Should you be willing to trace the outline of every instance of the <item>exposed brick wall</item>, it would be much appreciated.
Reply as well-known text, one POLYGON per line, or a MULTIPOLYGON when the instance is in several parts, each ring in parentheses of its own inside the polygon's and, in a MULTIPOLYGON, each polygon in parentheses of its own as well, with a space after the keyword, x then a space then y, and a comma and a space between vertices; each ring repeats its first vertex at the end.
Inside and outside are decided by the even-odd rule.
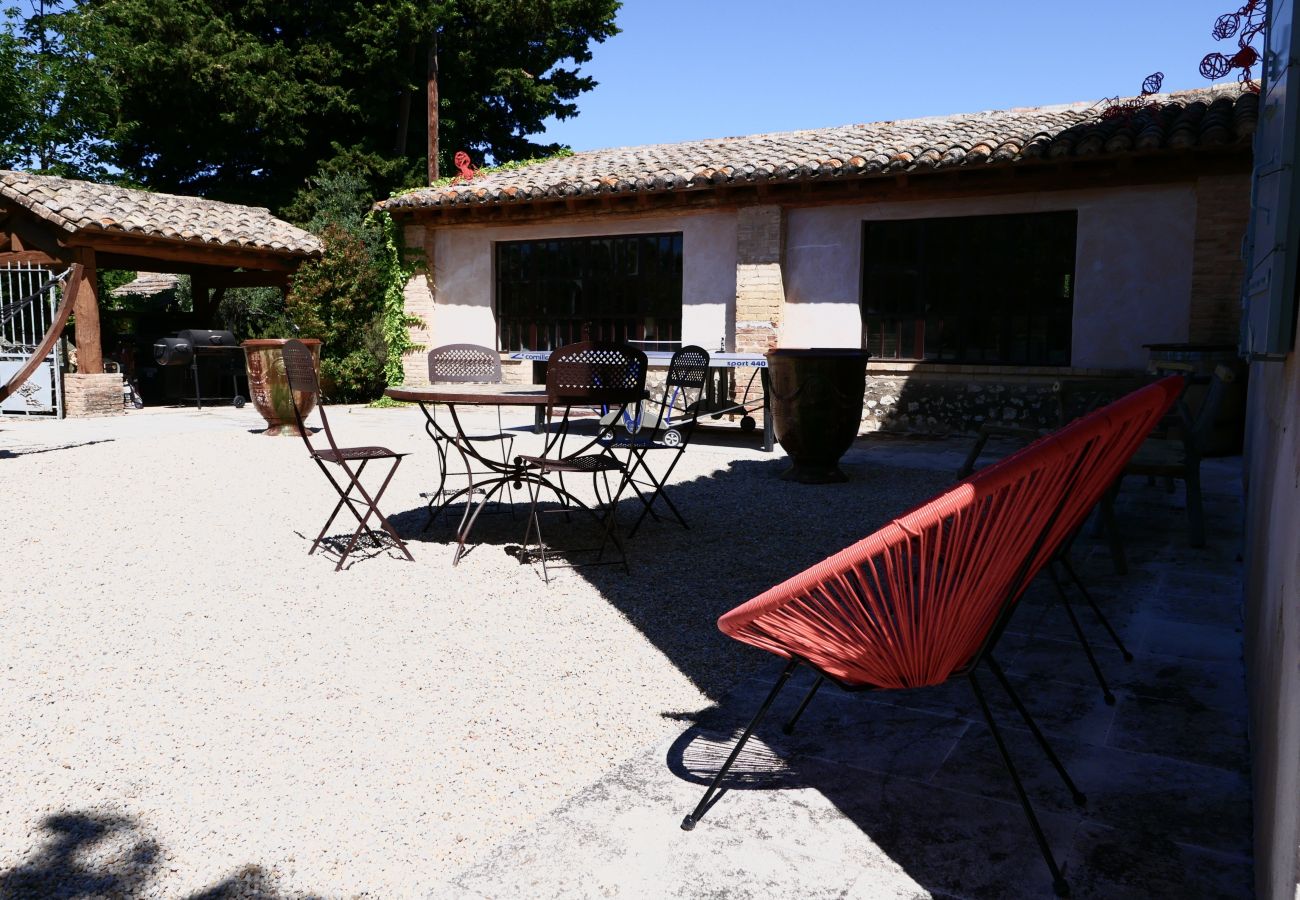
POLYGON ((427 385, 428 381, 425 354, 433 346, 431 329, 434 311, 434 281, 427 273, 432 271, 434 229, 411 225, 404 228, 404 243, 411 253, 421 257, 420 268, 404 289, 404 307, 407 314, 420 319, 420 324, 409 327, 410 340, 424 349, 409 353, 403 358, 404 374, 404 383, 410 385, 427 385))
POLYGON ((778 205, 741 207, 737 214, 737 270, 736 274, 735 351, 746 353, 762 353, 776 346, 777 335, 782 319, 785 301, 782 265, 784 254, 784 210, 778 205))
POLYGON ((122 415, 124 410, 122 377, 119 373, 102 374, 68 374, 64 376, 64 394, 65 412, 68 417, 84 417, 122 415))
POLYGON ((1250 208, 1250 174, 1237 174, 1199 177, 1196 184, 1196 212, 1191 300, 1189 314, 1189 340, 1196 343, 1236 343, 1239 335, 1240 303, 1244 266, 1240 256, 1250 208))

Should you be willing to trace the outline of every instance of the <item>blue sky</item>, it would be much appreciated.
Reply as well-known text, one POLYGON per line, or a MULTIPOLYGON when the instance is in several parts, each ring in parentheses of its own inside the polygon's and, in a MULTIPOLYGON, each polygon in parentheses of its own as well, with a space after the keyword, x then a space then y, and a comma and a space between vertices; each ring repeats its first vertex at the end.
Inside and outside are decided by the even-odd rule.
POLYGON ((582 68, 601 84, 578 100, 579 116, 562 122, 550 121, 543 140, 558 141, 578 150, 657 143, 1086 100, 1138 93, 1145 75, 1163 70, 1165 91, 1209 85, 1197 72, 1201 57, 1214 50, 1233 52, 1209 35, 1217 16, 1240 8, 1235 0, 1112 0, 976 3, 965 0, 932 0, 928 4, 849 0, 777 2, 773 0, 626 0, 616 19, 623 33, 594 47, 593 60, 582 68))

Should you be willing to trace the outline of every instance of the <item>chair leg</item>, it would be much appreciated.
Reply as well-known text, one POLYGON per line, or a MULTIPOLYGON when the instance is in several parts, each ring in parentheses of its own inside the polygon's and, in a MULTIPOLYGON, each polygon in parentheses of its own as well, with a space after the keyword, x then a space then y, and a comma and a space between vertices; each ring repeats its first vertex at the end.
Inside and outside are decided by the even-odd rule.
POLYGON ((818 690, 825 681, 825 677, 819 673, 813 685, 795 712, 787 722, 783 725, 782 730, 784 734, 789 735, 793 733, 796 724, 816 694, 818 690))
POLYGON ((1206 542, 1203 507, 1199 474, 1199 465, 1189 465, 1185 476, 1189 537, 1189 545, 1194 548, 1203 548, 1206 542))
POLYGON ((791 660, 782 672, 769 694, 734 746, 728 757, 712 781, 701 800, 692 812, 684 817, 680 826, 682 830, 691 831, 708 810, 725 794, 726 788, 720 788, 721 783, 755 729, 765 716, 778 694, 788 681, 798 665, 798 660, 791 660))
POLYGON ((1131 662, 1134 658, 1108 619, 1094 600, 1084 583, 1073 567, 1067 556, 1061 555, 1055 559, 1061 564, 1092 610, 1096 618, 1108 633, 1116 647, 1121 653, 1126 662, 1131 662))
POLYGON ((1066 612, 1073 628, 1103 693, 1104 700, 1107 705, 1114 705, 1115 697, 1111 691, 1096 659, 1090 642, 1086 636, 1078 620, 1069 597, 1064 588, 1057 573, 1053 560, 1048 567, 1049 577, 1066 612))
POLYGON ((363 460, 356 473, 352 473, 345 465, 340 465, 351 480, 348 489, 349 496, 354 485, 368 506, 364 516, 358 514, 352 503, 348 502, 348 507, 358 519, 359 523, 336 566, 336 571, 340 570, 354 547, 357 539, 363 531, 367 533, 379 544, 378 537, 368 525, 368 520, 373 513, 377 517, 380 525, 393 540, 409 561, 413 561, 413 557, 403 541, 379 509, 378 502, 387 488, 401 461, 401 457, 396 457, 386 477, 372 498, 366 491, 359 479, 367 461, 363 460))
POLYGON ((1114 513, 1114 501, 1119 492, 1120 482, 1119 480, 1103 495, 1098 508, 1098 525, 1106 532, 1115 573, 1119 575, 1126 575, 1128 571, 1126 555, 1116 521, 1114 513))
POLYGON ((1054 892, 1060 897, 1069 897, 1069 886, 1056 862, 1041 826, 1033 810, 1023 785, 1000 732, 995 722, 973 669, 968 674, 968 678, 983 715, 997 746, 1005 766, 1012 780, 1016 793, 1042 855, 1052 875, 1054 892))
POLYGON ((1077 787, 1014 689, 1000 666, 989 654, 984 660, 1010 698, 1022 719, 1026 724, 1071 794, 1074 802, 1081 806, 1086 804, 1086 796, 1077 787))

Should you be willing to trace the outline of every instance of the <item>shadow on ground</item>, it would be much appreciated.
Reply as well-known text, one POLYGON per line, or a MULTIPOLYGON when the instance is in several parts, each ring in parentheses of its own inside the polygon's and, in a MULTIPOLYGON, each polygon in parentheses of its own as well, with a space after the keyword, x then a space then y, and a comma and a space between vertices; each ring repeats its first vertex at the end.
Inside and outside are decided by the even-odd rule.
MULTIPOLYGON (((162 851, 157 842, 143 834, 139 825, 129 817, 84 811, 63 813, 48 817, 41 825, 47 835, 44 845, 24 862, 0 873, 0 900, 66 900, 112 898, 123 900, 158 895, 157 879, 162 851)), ((251 865, 207 889, 185 895, 188 900, 284 900, 289 896, 279 892, 267 872, 251 865)), ((308 900, 302 894, 294 894, 295 900, 308 900)))

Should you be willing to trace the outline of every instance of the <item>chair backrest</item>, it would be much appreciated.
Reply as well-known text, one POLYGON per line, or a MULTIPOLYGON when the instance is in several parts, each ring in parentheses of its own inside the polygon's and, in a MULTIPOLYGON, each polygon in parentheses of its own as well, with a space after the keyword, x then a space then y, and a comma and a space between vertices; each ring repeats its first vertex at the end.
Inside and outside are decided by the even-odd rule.
POLYGON ((708 379, 710 356, 708 351, 696 345, 686 345, 675 352, 670 359, 664 385, 664 391, 658 405, 658 418, 653 423, 653 433, 655 437, 669 428, 676 428, 683 438, 681 446, 685 445, 697 422, 698 404, 703 398, 708 379))
POLYGON ((1062 542, 1078 527, 1182 389, 1182 378, 1172 377, 1148 386, 1081 418, 983 470, 850 547, 723 615, 718 627, 736 639, 786 657, 797 656, 846 686, 898 689, 938 684, 976 664, 1000 631, 1014 603, 1062 542))
POLYGON ((619 405, 638 402, 643 397, 647 366, 647 358, 644 352, 632 346, 615 342, 585 341, 564 346, 552 352, 548 361, 546 378, 548 403, 551 407, 574 405, 619 405))
POLYGON ((320 401, 320 385, 315 362, 310 349, 298 339, 290 339, 285 342, 281 349, 283 363, 296 423, 300 434, 309 449, 313 452, 308 429, 298 401, 299 395, 314 397, 328 443, 337 450, 323 405, 320 401))
POLYGON ((500 356, 496 351, 484 346, 472 344, 451 344, 435 348, 428 353, 428 373, 430 383, 499 383, 503 380, 500 356))

